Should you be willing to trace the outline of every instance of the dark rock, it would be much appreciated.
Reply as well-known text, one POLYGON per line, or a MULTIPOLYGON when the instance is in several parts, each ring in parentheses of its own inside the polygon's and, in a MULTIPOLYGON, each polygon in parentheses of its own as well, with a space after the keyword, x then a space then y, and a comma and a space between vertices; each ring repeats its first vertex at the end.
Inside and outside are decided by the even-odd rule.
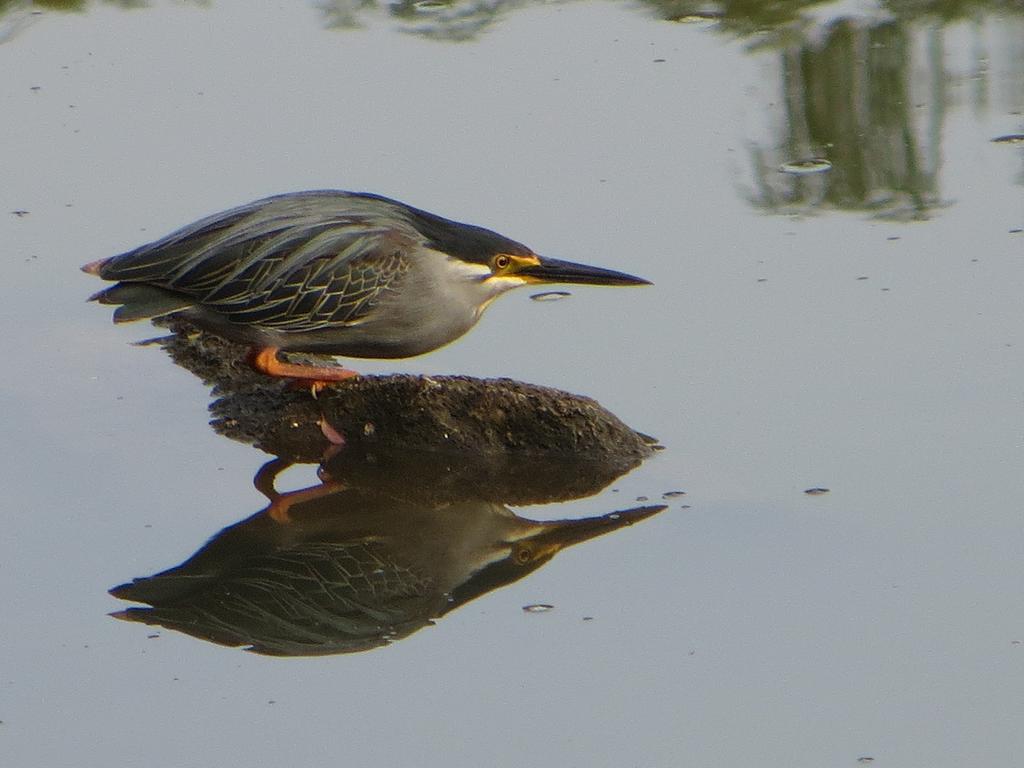
POLYGON ((636 465, 653 452, 656 440, 633 430, 591 398, 507 379, 481 379, 463 376, 416 376, 403 374, 359 377, 323 388, 315 396, 309 388, 270 378, 251 369, 245 359, 246 349, 172 320, 173 335, 157 340, 176 362, 213 385, 212 425, 218 432, 293 461, 317 461, 332 444, 324 434, 340 435, 348 449, 441 450, 450 454, 496 456, 516 453, 610 462, 623 468, 636 465))

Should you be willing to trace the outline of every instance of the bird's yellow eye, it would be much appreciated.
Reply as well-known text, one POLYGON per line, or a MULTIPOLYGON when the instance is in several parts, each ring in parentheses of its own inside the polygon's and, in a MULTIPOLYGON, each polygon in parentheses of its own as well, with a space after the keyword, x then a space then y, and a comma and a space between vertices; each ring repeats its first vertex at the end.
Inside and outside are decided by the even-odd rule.
POLYGON ((495 271, 502 271, 506 269, 510 266, 512 261, 511 257, 505 254, 499 254, 494 259, 493 263, 495 271))

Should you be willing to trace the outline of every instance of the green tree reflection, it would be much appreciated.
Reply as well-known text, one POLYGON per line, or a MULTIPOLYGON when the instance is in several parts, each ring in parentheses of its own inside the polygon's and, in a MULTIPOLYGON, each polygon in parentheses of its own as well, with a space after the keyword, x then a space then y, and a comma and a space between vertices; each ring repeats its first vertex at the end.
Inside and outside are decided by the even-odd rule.
MULTIPOLYGON (((876 216, 908 220, 928 217, 933 210, 947 204, 940 195, 941 144, 951 76, 946 67, 944 42, 947 25, 967 20, 979 26, 988 15, 1016 16, 1011 23, 1023 32, 1020 16, 1024 9, 1022 0, 941 2, 891 0, 855 15, 816 2, 721 2, 710 5, 688 0, 653 0, 648 4, 665 20, 713 19, 716 30, 744 39, 751 51, 777 52, 780 100, 769 110, 779 110, 776 133, 767 141, 754 142, 750 149, 754 181, 751 202, 773 212, 810 211, 823 207, 870 212, 876 216), (824 158, 832 165, 818 173, 784 173, 790 162, 824 158)), ((987 107, 988 74, 984 44, 972 52, 975 70, 973 106, 979 110, 987 107)), ((1004 64, 1014 70, 1003 74, 1018 82, 1024 79, 1024 57, 1005 50, 1004 64)), ((1011 34, 1006 47, 1013 48, 1011 34)))
MULTIPOLYGON (((867 210, 901 218, 921 218, 939 204, 938 173, 940 164, 939 143, 945 102, 942 79, 932 75, 930 91, 920 104, 915 104, 910 85, 911 56, 909 34, 904 24, 893 21, 867 26, 851 20, 841 20, 830 26, 822 43, 788 46, 782 51, 781 64, 785 134, 773 149, 753 151, 760 192, 758 202, 771 209, 800 204, 828 204, 842 209, 867 210), (822 176, 788 176, 777 172, 781 162, 809 156, 826 157, 833 168, 822 176)), ((937 40, 930 40, 929 52, 942 50, 937 40)), ((941 69, 941 57, 931 56, 931 64, 941 69)))
MULTIPOLYGON (((777 127, 773 135, 751 140, 752 188, 748 195, 752 203, 772 212, 809 211, 829 207, 901 219, 925 218, 945 204, 940 185, 943 127, 951 90, 945 43, 953 24, 972 25, 977 32, 968 87, 975 111, 989 108, 995 82, 1012 85, 999 91, 997 109, 1018 114, 1024 110, 1024 96, 1012 84, 1024 81, 1024 0, 884 0, 866 8, 805 0, 642 0, 638 7, 664 21, 706 21, 707 31, 741 39, 750 53, 775 58, 779 97, 762 108, 777 127), (827 158, 832 168, 822 173, 781 173, 781 165, 811 158, 827 158), (989 55, 999 55, 1002 64, 992 70, 989 55), (993 17, 1001 19, 1001 26, 986 25, 993 17)), ((383 15, 396 21, 402 31, 434 40, 456 42, 477 39, 512 11, 534 4, 535 0, 313 0, 328 28, 355 28, 383 15)), ((33 3, 0 0, 0 19, 13 10, 85 11, 91 0, 37 0, 33 3)), ((100 0, 123 8, 146 5, 145 0, 100 0)), ((0 29, 0 42, 11 36, 18 25, 0 29)))

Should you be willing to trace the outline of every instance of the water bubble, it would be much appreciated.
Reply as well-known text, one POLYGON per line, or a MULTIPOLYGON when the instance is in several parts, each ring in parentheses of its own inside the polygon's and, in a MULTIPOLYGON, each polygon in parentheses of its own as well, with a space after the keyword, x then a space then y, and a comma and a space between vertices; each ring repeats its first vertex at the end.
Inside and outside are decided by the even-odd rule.
POLYGON ((779 172, 794 175, 806 175, 826 172, 832 170, 832 164, 829 160, 822 158, 810 158, 806 159, 787 162, 779 166, 779 172))
POLYGON ((719 21, 722 18, 723 12, 709 9, 707 10, 699 10, 683 15, 671 19, 677 23, 685 24, 706 23, 719 21))
POLYGON ((804 493, 808 495, 823 495, 829 493, 831 489, 820 487, 805 489, 804 493))
POLYGON ((992 143, 1004 143, 1013 144, 1024 143, 1024 134, 1008 134, 991 139, 992 143))
POLYGON ((559 301, 572 295, 569 291, 556 290, 554 291, 550 291, 542 292, 530 295, 531 299, 538 302, 559 301))
POLYGON ((677 490, 664 492, 661 497, 663 499, 668 499, 686 495, 686 491, 677 490))
POLYGON ((540 613, 552 610, 554 606, 550 604, 544 604, 539 603, 535 604, 531 604, 523 606, 522 610, 529 613, 540 613))

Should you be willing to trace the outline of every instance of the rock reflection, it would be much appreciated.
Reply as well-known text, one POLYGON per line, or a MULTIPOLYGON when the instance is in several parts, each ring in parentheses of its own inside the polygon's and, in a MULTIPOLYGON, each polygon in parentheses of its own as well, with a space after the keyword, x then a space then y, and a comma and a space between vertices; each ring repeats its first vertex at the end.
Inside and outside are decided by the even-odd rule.
POLYGON ((254 481, 270 500, 268 506, 257 514, 219 532, 191 558, 175 568, 111 589, 115 597, 149 604, 116 612, 116 617, 177 630, 211 642, 278 656, 342 654, 377 648, 414 633, 467 602, 520 579, 546 563, 562 549, 617 530, 664 510, 664 505, 639 507, 591 518, 543 522, 518 516, 506 506, 506 486, 489 486, 480 479, 500 475, 513 478, 519 504, 594 493, 619 474, 601 462, 561 463, 562 484, 546 460, 507 457, 497 464, 485 457, 446 459, 435 452, 376 454, 342 449, 321 466, 322 484, 282 494, 274 490, 274 477, 289 463, 277 459, 264 467, 254 481))

